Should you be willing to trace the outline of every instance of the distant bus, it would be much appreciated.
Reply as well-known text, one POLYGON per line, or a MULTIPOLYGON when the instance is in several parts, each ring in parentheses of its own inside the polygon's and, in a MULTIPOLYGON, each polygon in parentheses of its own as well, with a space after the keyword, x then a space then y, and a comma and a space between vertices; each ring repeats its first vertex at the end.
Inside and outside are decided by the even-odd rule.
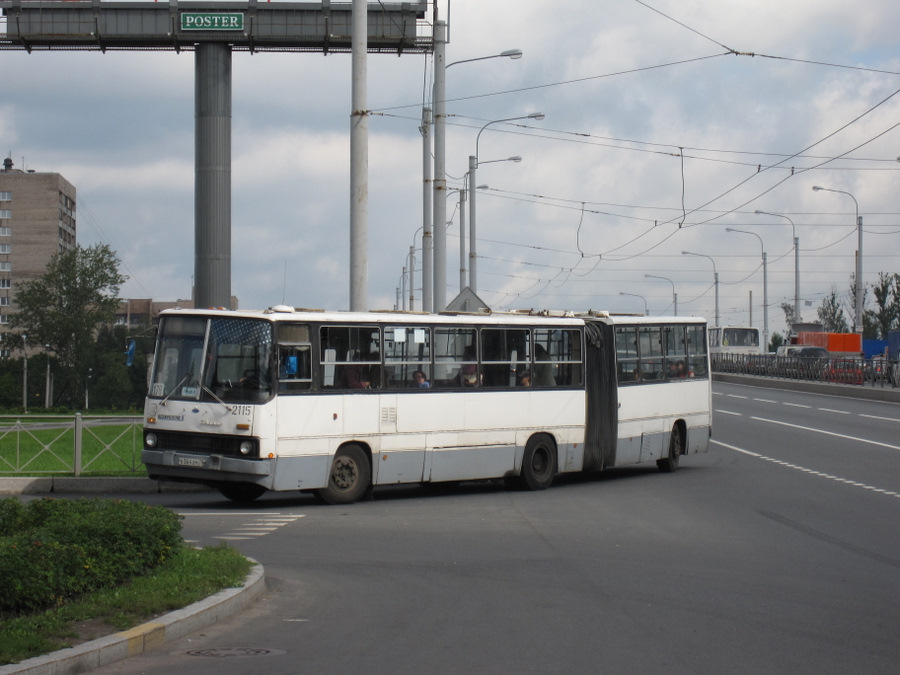
POLYGON ((760 329, 755 327, 715 326, 709 328, 709 344, 711 354, 759 354, 764 351, 761 345, 760 329))
POLYGON ((569 316, 523 313, 478 315, 320 312, 278 307, 264 311, 168 310, 161 314, 149 391, 145 404, 143 461, 151 478, 207 484, 236 502, 255 499, 266 491, 314 491, 325 503, 350 503, 363 497, 373 486, 503 478, 532 490, 548 488, 558 474, 653 462, 664 472, 676 471, 681 455, 707 451, 711 430, 711 395, 706 322, 699 318, 616 317, 603 312, 569 316))

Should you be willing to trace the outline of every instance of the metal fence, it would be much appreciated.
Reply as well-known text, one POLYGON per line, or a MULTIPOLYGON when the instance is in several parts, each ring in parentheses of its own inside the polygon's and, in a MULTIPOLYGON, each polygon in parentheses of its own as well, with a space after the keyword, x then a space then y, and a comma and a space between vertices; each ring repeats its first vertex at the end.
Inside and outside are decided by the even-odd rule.
POLYGON ((790 356, 723 354, 713 354, 712 359, 712 372, 744 374, 764 377, 825 382, 855 385, 894 388, 900 386, 900 362, 888 360, 882 357, 868 359, 836 356, 820 358, 809 358, 790 356))
POLYGON ((145 473, 141 460, 143 418, 139 416, 76 415, 13 416, 0 414, 0 476, 59 474, 68 475, 131 475, 145 473))

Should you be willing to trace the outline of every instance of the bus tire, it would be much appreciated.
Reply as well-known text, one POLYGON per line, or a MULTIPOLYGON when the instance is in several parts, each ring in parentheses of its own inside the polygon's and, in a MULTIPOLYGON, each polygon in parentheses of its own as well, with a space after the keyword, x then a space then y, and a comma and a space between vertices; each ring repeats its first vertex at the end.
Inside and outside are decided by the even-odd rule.
POLYGON ((666 473, 674 473, 678 468, 680 458, 683 453, 684 439, 681 430, 677 424, 673 429, 670 438, 668 450, 668 457, 657 460, 657 465, 660 471, 666 473))
POLYGON ((355 502, 362 498, 369 487, 371 472, 369 460, 363 449, 357 445, 348 445, 339 449, 333 459, 329 475, 328 486, 316 492, 320 499, 327 504, 347 504, 355 502))
POLYGON ((219 485, 218 489, 221 494, 228 499, 235 502, 252 502, 263 494, 266 490, 266 488, 257 484, 236 482, 238 483, 224 483, 219 485))
POLYGON ((545 434, 538 434, 530 438, 525 447, 521 472, 521 485, 530 490, 542 490, 548 488, 553 482, 557 469, 557 451, 556 446, 551 437, 545 434))

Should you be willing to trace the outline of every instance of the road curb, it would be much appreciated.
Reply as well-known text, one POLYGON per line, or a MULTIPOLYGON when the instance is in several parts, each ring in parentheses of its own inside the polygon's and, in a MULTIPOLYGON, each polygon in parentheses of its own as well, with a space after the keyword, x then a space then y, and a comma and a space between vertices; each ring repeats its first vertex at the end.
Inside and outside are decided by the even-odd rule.
POLYGON ((263 566, 251 558, 253 565, 242 587, 225 589, 205 599, 128 630, 45 655, 28 659, 17 664, 0 666, 0 675, 24 673, 31 675, 67 675, 91 671, 102 666, 130 657, 138 655, 206 627, 235 614, 251 605, 265 591, 265 576, 263 566))
POLYGON ((125 493, 146 494, 192 492, 203 492, 212 489, 202 485, 154 480, 144 477, 84 477, 67 476, 63 477, 0 477, 0 495, 8 494, 104 494, 125 493))

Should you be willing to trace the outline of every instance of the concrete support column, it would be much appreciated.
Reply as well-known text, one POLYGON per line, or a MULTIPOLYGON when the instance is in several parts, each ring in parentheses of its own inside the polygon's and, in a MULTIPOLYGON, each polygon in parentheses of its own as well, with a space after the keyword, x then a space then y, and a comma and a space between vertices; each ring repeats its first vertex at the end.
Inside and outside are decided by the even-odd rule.
POLYGON ((231 47, 225 44, 201 43, 196 46, 195 65, 195 248, 194 300, 195 307, 230 307, 231 299, 231 122, 232 86, 231 47))

